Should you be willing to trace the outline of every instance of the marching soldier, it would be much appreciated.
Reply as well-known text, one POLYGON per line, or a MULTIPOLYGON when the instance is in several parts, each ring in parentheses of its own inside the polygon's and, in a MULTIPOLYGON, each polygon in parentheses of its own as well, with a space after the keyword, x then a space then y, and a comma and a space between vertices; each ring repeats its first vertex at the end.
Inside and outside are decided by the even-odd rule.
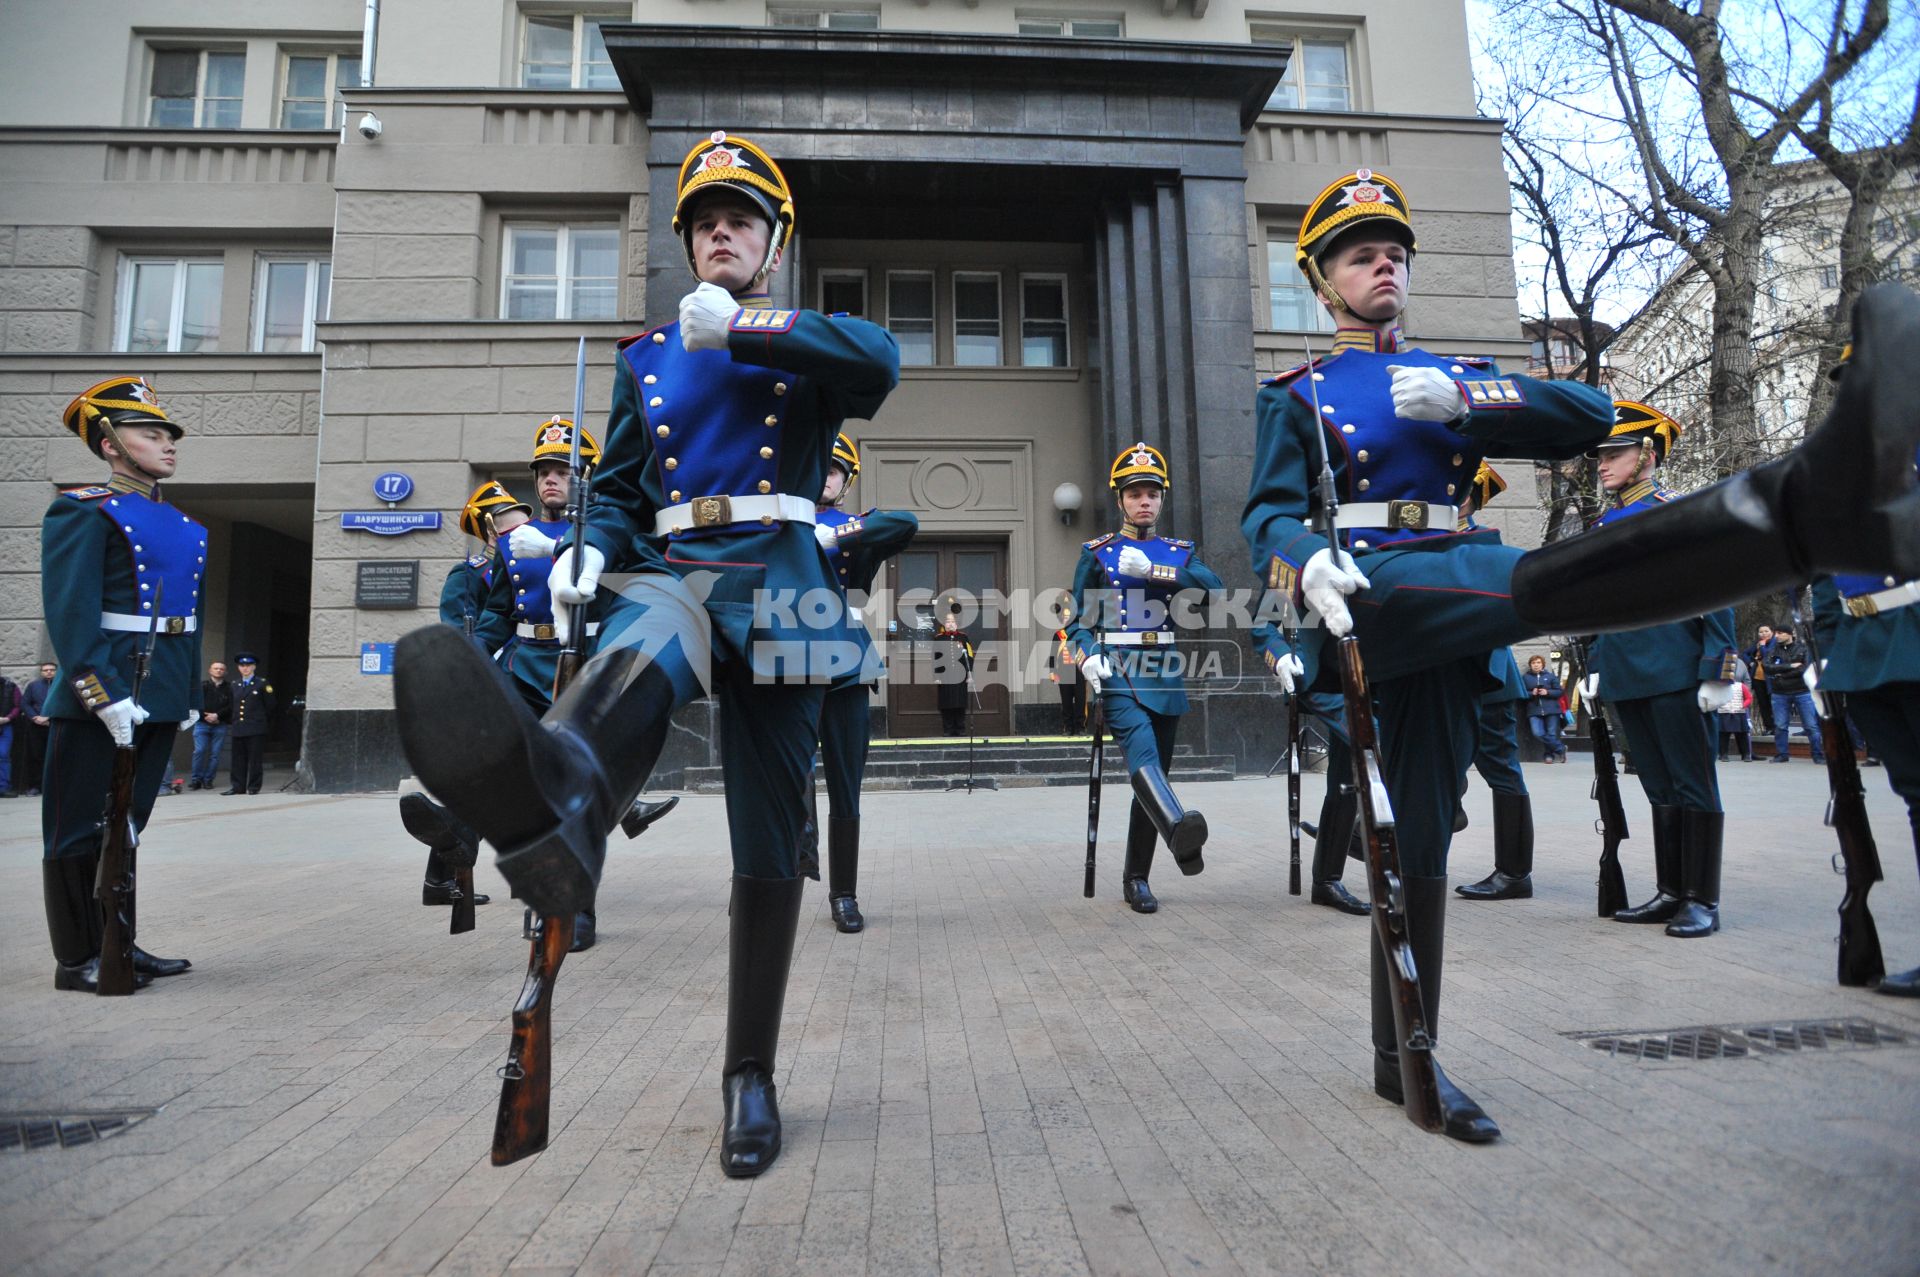
MULTIPOLYGON (((167 768, 176 731, 190 729, 199 711, 200 595, 207 549, 206 529, 161 499, 160 484, 175 474, 182 428, 168 417, 145 378, 121 375, 96 384, 68 403, 62 423, 111 469, 106 484, 62 491, 48 508, 42 523, 42 586, 44 614, 59 667, 43 709, 50 722, 42 788, 44 906, 56 964, 55 989, 95 993, 105 918, 95 892, 102 826, 117 749, 131 747, 136 756, 130 813, 136 832, 145 828, 167 768), (152 657, 136 703, 133 694, 135 660, 152 635, 152 657)), ((133 962, 137 986, 188 970, 189 960, 158 958, 135 946, 133 962)))
POLYGON ((1154 913, 1159 905, 1147 881, 1158 837, 1165 839, 1184 875, 1202 872, 1207 826, 1203 814, 1182 808, 1168 780, 1179 718, 1188 709, 1170 604, 1180 590, 1221 590, 1221 580, 1195 556, 1193 542, 1159 536, 1156 529, 1170 476, 1163 454, 1142 442, 1120 453, 1110 468, 1110 481, 1122 518, 1121 530, 1085 543, 1071 588, 1073 615, 1067 631, 1082 675, 1092 696, 1102 695, 1105 719, 1126 754, 1134 793, 1122 879, 1124 899, 1138 913, 1154 913))
POLYGON ((765 600, 835 591, 813 529, 833 439, 847 417, 872 417, 898 381, 898 347, 885 329, 861 319, 771 308, 767 287, 795 223, 792 196, 776 163, 754 143, 719 131, 690 150, 680 170, 674 220, 699 285, 681 300, 679 321, 621 342, 605 459, 588 505, 585 546, 567 546, 552 572, 556 602, 592 602, 609 567, 626 574, 606 606, 599 650, 540 723, 502 672, 445 627, 427 627, 402 639, 395 685, 402 744, 422 779, 499 850, 498 866, 519 895, 545 917, 589 907, 604 862, 606 830, 637 793, 661 752, 675 708, 717 690, 734 874, 730 917, 728 1022, 723 1070, 722 1170, 732 1178, 761 1174, 780 1153, 776 1045, 804 884, 796 872, 822 701, 847 646, 840 616, 823 625, 765 600))
MULTIPOLYGON (((1602 694, 1617 714, 1651 808, 1657 892, 1647 903, 1615 913, 1616 922, 1665 923, 1668 936, 1697 939, 1717 931, 1724 819, 1717 783, 1714 713, 1734 690, 1734 611, 1726 607, 1701 616, 1628 632, 1599 635, 1592 645, 1592 670, 1582 684, 1587 700, 1602 694)), ((1676 500, 1655 477, 1682 432, 1679 423, 1658 410, 1634 401, 1618 401, 1612 434, 1598 446, 1600 483, 1617 503, 1598 520, 1601 526, 1637 516, 1676 500)))
POLYGON ((276 700, 272 686, 257 670, 257 660, 253 653, 244 651, 236 654, 235 663, 238 677, 233 686, 231 786, 222 795, 259 794, 263 781, 264 746, 276 700))
MULTIPOLYGON (((860 794, 870 737, 869 693, 886 671, 857 608, 847 607, 847 625, 860 649, 860 662, 836 679, 824 698, 820 727, 821 764, 828 794, 829 906, 836 926, 842 933, 858 933, 865 925, 856 897, 859 856, 860 794)), ((872 509, 856 516, 841 508, 849 487, 860 473, 860 457, 854 442, 842 431, 835 439, 825 485, 816 512, 815 534, 827 556, 844 599, 850 591, 867 595, 882 564, 905 547, 918 529, 918 519, 910 513, 872 509)))
MULTIPOLYGON (((1859 725, 1869 747, 1884 763, 1890 785, 1905 802, 1916 850, 1920 853, 1920 579, 1887 574, 1846 573, 1817 579, 1814 587, 1815 631, 1825 663, 1818 677, 1821 689, 1845 694, 1847 709, 1859 725)), ((1876 987, 1881 993, 1920 998, 1920 966, 1905 972, 1884 976, 1876 987)), ((1829 375, 1838 380, 1851 357, 1850 345, 1829 375)))

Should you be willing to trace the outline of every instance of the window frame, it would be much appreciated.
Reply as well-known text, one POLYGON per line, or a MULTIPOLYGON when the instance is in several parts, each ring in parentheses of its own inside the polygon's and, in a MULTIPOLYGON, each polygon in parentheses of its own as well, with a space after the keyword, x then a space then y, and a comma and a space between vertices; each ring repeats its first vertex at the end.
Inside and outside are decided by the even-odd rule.
POLYGON ((842 282, 858 281, 861 293, 862 309, 857 316, 861 318, 871 318, 872 296, 868 281, 868 272, 865 268, 847 267, 823 267, 816 272, 815 283, 816 308, 822 313, 835 313, 829 311, 826 298, 827 285, 829 281, 842 282))
POLYGON ((218 41, 202 44, 188 42, 150 41, 147 45, 145 128, 238 128, 244 126, 245 90, 248 57, 245 45, 232 46, 218 41), (193 101, 193 123, 188 125, 154 123, 154 111, 157 101, 181 101, 177 98, 160 99, 153 91, 158 54, 190 52, 196 55, 195 86, 193 101), (238 97, 211 99, 220 102, 235 101, 240 117, 231 124, 211 124, 204 122, 209 99, 206 92, 209 58, 212 54, 240 57, 241 77, 238 97))
POLYGON ((1297 218, 1291 227, 1262 220, 1263 279, 1258 288, 1267 301, 1263 315, 1265 322, 1256 326, 1261 332, 1323 334, 1334 332, 1336 325, 1306 279, 1292 264, 1291 259, 1298 232, 1297 218), (1305 293, 1310 314, 1314 315, 1314 326, 1310 328, 1282 327, 1273 322, 1273 292, 1281 288, 1305 293), (1286 253, 1287 265, 1300 280, 1297 284, 1277 285, 1272 282, 1273 256, 1276 250, 1286 253))
MULTIPOLYGON (((516 64, 515 88, 549 92, 576 91, 611 92, 620 89, 617 74, 610 85, 598 86, 583 83, 583 68, 600 63, 586 59, 586 26, 629 20, 631 13, 617 9, 591 6, 582 8, 529 6, 520 9, 516 46, 516 64), (528 61, 528 40, 534 19, 554 19, 571 18, 571 57, 567 87, 526 84, 528 61)), ((539 66, 556 66, 556 63, 540 62, 539 66)), ((612 66, 610 59, 606 64, 611 74, 612 66)))
MULTIPOLYGON (((949 270, 949 314, 948 335, 952 367, 1007 368, 1006 331, 1006 303, 1003 271, 957 267, 949 270), (963 363, 960 358, 960 331, 959 294, 962 281, 990 280, 994 283, 996 305, 994 309, 995 338, 998 349, 997 357, 989 363, 963 363)), ((966 322, 984 322, 977 319, 970 319, 966 322)))
POLYGON ((1359 49, 1358 33, 1355 29, 1335 26, 1289 26, 1265 20, 1250 23, 1250 40, 1252 44, 1280 47, 1283 43, 1289 47, 1287 74, 1291 79, 1283 78, 1262 108, 1269 111, 1356 112, 1363 109, 1360 98, 1359 49), (1347 104, 1343 107, 1309 106, 1306 101, 1304 46, 1309 43, 1339 45, 1345 59, 1347 104), (1292 89, 1294 100, 1288 104, 1277 103, 1278 96, 1287 89, 1292 89))
POLYGON ((514 218, 501 220, 500 283, 498 295, 498 317, 516 322, 602 322, 619 318, 620 290, 623 283, 624 231, 618 218, 602 221, 574 221, 563 218, 514 218), (544 276, 518 276, 511 269, 515 236, 522 231, 555 231, 555 314, 549 318, 512 317, 508 314, 510 291, 515 279, 548 278, 544 276), (571 274, 571 241, 573 234, 586 230, 613 231, 615 238, 615 273, 610 277, 614 291, 613 314, 583 320, 573 314, 573 289, 578 280, 571 274))
POLYGON ((279 51, 279 67, 276 85, 274 118, 281 129, 300 127, 286 124, 286 109, 289 102, 309 103, 315 100, 307 97, 292 98, 288 92, 292 61, 297 58, 326 58, 326 96, 322 101, 327 122, 317 127, 330 130, 344 127, 346 104, 339 91, 345 87, 358 87, 358 75, 354 86, 346 86, 339 83, 339 64, 341 59, 350 57, 364 67, 363 50, 358 47, 305 48, 282 46, 279 51))
POLYGON ((766 7, 766 27, 804 29, 852 31, 876 31, 880 29, 881 10, 879 5, 845 4, 793 4, 769 3, 766 7), (835 26, 832 20, 837 17, 871 18, 872 25, 835 26), (815 20, 810 22, 792 21, 776 21, 776 16, 788 19, 808 17, 815 20))
POLYGON ((1103 14, 1059 14, 1043 12, 1029 13, 1015 11, 1016 35, 1024 37, 1046 37, 1096 39, 1126 39, 1125 15, 1121 13, 1103 14), (1116 29, 1112 33, 1086 34, 1074 29, 1083 24, 1113 25, 1116 29), (1024 29, 1029 27, 1054 26, 1057 30, 1042 31, 1024 29))
POLYGON ((114 352, 119 353, 163 353, 159 352, 136 352, 131 349, 132 306, 137 268, 144 265, 170 265, 175 268, 169 308, 167 338, 164 353, 209 353, 218 352, 224 328, 223 304, 215 308, 221 322, 209 345, 195 351, 182 351, 181 344, 186 295, 187 266, 211 265, 220 269, 220 290, 216 295, 224 303, 225 255, 141 253, 120 254, 114 317, 114 352))
POLYGON ((322 310, 330 310, 331 262, 330 253, 275 252, 256 253, 249 339, 249 350, 254 353, 313 353, 316 348, 315 325, 326 320, 322 310), (300 263, 306 265, 301 344, 297 351, 266 352, 264 345, 267 315, 267 291, 270 266, 300 263), (324 267, 327 282, 324 290, 319 283, 324 267))
POLYGON ((1058 271, 1018 271, 1016 282, 1018 297, 1018 329, 1019 355, 1018 362, 1008 366, 1024 368, 1061 368, 1070 369, 1075 367, 1072 335, 1070 281, 1067 273, 1058 271), (1026 327, 1028 322, 1026 288, 1028 281, 1041 281, 1057 283, 1060 297, 1060 316, 1058 320, 1046 319, 1033 322, 1060 325, 1063 361, 1057 364, 1034 364, 1027 361, 1025 344, 1027 336, 1026 327))
MULTIPOLYGON (((884 327, 898 340, 898 334, 894 331, 893 296, 892 283, 895 277, 904 276, 923 277, 927 280, 930 300, 930 312, 923 318, 929 326, 925 333, 929 337, 930 359, 924 364, 902 362, 902 367, 941 368, 939 270, 929 267, 889 267, 884 271, 886 284, 884 327)), ((911 316, 914 321, 922 320, 921 316, 911 316)))

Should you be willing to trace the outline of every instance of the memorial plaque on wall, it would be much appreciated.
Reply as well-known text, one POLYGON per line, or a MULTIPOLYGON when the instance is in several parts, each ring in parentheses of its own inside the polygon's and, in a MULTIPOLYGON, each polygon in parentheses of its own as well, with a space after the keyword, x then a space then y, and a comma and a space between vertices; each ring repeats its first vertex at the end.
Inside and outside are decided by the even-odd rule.
POLYGON ((417 606, 419 564, 417 560, 378 560, 357 562, 355 606, 362 609, 410 609, 417 606))

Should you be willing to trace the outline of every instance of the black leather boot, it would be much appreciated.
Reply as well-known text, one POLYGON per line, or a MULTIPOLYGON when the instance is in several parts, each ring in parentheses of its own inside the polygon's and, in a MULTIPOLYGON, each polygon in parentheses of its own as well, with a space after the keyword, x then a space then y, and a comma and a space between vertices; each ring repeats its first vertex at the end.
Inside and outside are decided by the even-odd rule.
POLYGON ((1157 846, 1158 834, 1151 818, 1137 799, 1130 805, 1126 848, 1122 877, 1123 899, 1134 912, 1145 914, 1157 912, 1159 904, 1150 887, 1148 881, 1157 846))
POLYGON ((191 961, 184 958, 161 958, 147 952, 136 945, 133 949, 133 966, 137 976, 144 975, 155 978, 162 978, 181 974, 191 969, 191 961))
POLYGON ((1366 915, 1370 906, 1352 894, 1341 881, 1357 815, 1357 804, 1351 787, 1337 784, 1328 794, 1322 806, 1320 824, 1315 832, 1311 876, 1310 902, 1353 915, 1366 915))
MULTIPOLYGON (((429 848, 422 888, 422 906, 450 906, 454 901, 456 869, 477 863, 478 835, 455 817, 446 807, 434 802, 421 792, 413 791, 400 797, 400 811, 404 827, 409 834, 429 848)), ((489 903, 490 896, 476 892, 473 901, 477 905, 489 903)))
MULTIPOLYGON (((1446 878, 1403 878, 1410 946, 1414 954, 1427 1033, 1437 1047, 1444 955, 1444 926, 1447 897, 1446 878)), ((1380 1097, 1404 1106, 1404 1091, 1399 1068, 1398 1037, 1384 954, 1375 930, 1371 945, 1372 1034, 1375 1050, 1375 1091, 1380 1097)), ((1452 1082, 1435 1061, 1444 1135, 1472 1144, 1498 1139, 1499 1127, 1478 1105, 1452 1082)))
POLYGON ((797 876, 819 882, 820 876, 819 851, 820 833, 817 797, 814 776, 811 772, 806 783, 806 815, 802 826, 797 856, 797 876))
POLYGON ((1724 813, 1689 810, 1682 810, 1681 871, 1683 902, 1666 929, 1666 934, 1678 938, 1702 938, 1720 929, 1718 909, 1722 861, 1724 813))
POLYGON ((841 933, 857 933, 864 929, 864 920, 856 900, 859 854, 860 821, 858 817, 828 817, 829 870, 829 904, 834 923, 841 933))
MULTIPOLYGON (((103 918, 94 892, 98 866, 97 854, 89 854, 43 861, 43 900, 51 944, 56 961, 55 989, 96 993, 103 918)), ((152 978, 135 967, 135 988, 148 986, 152 978)))
POLYGON ((629 839, 637 838, 649 827, 677 806, 679 799, 677 795, 654 803, 643 799, 636 799, 621 820, 621 828, 629 839))
POLYGON ((543 719, 535 720, 505 674, 452 626, 430 625, 404 636, 396 647, 396 718, 404 752, 419 778, 462 821, 497 848, 496 865, 517 895, 542 917, 590 910, 604 862, 607 833, 636 797, 665 741, 676 696, 671 680, 648 657, 629 647, 604 652, 591 660, 543 719))
POLYGON ((575 953, 581 952, 593 947, 596 941, 596 914, 589 909, 576 912, 575 917, 573 935, 569 951, 575 953))
POLYGON ((1137 802, 1145 811, 1161 838, 1166 841, 1182 873, 1190 876, 1199 874, 1204 868, 1202 849, 1207 837, 1207 824, 1200 812, 1183 809, 1175 795, 1165 773, 1157 764, 1149 763, 1133 774, 1131 780, 1137 802))
POLYGON ((1682 886, 1682 813, 1679 807, 1655 805, 1651 809, 1653 845, 1657 885, 1656 895, 1644 904, 1614 913, 1614 920, 1629 923, 1667 923, 1680 911, 1682 886))
POLYGON ((1494 791, 1492 795, 1494 821, 1495 871, 1480 882, 1455 888, 1456 893, 1464 898, 1476 900, 1526 899, 1534 895, 1530 876, 1534 849, 1534 830, 1530 796, 1494 791))
POLYGON ((775 1082, 779 1029, 804 886, 804 879, 758 879, 735 875, 730 912, 728 1018, 722 1080, 724 1113, 720 1156, 727 1177, 752 1177, 765 1171, 780 1154, 781 1132, 775 1082))
POLYGON ((1513 603, 1521 619, 1541 633, 1590 633, 1629 630, 1717 610, 1825 572, 1888 573, 1901 580, 1920 576, 1920 490, 1915 487, 1913 460, 1920 437, 1920 362, 1911 355, 1920 339, 1920 296, 1896 284, 1868 288, 1854 308, 1854 354, 1823 423, 1788 455, 1630 519, 1529 552, 1517 562, 1512 578, 1513 603))

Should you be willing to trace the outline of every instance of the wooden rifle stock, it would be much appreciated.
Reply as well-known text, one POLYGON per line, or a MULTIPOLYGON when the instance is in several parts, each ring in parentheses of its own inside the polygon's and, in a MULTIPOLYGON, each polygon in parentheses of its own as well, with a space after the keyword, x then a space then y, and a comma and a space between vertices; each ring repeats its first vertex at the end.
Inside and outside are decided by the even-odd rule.
POLYGON ((472 865, 455 867, 453 877, 453 893, 449 934, 462 934, 474 930, 476 926, 474 872, 472 865))
POLYGON ((1841 847, 1836 868, 1846 876, 1846 890, 1839 908, 1840 926, 1837 969, 1838 984, 1858 988, 1872 985, 1885 975, 1885 965, 1876 926, 1866 899, 1873 885, 1882 880, 1883 872, 1867 815, 1864 786, 1846 724, 1844 698, 1837 693, 1822 693, 1820 719, 1825 741, 1831 795, 1825 822, 1835 830, 1841 847))
POLYGON ((1299 708, 1301 689, 1297 688, 1289 695, 1287 728, 1288 744, 1288 765, 1287 798, 1289 826, 1289 895, 1301 895, 1301 840, 1300 818, 1301 796, 1301 720, 1299 708))
POLYGON ((530 960, 525 982, 512 1013, 512 1039, 507 1064, 499 1071, 503 1081, 491 1154, 492 1165, 503 1166, 540 1151, 548 1145, 551 1078, 551 1007, 558 972, 572 943, 573 919, 570 915, 546 916, 530 948, 530 960))
MULTIPOLYGON (((1598 804, 1599 814, 1594 827, 1602 837, 1602 850, 1599 865, 1597 904, 1597 916, 1607 919, 1630 906, 1618 853, 1620 844, 1630 837, 1620 788, 1611 729, 1597 698, 1589 698, 1587 704, 1595 774, 1590 795, 1598 804)), ((1591 673, 1590 649, 1576 638, 1573 644, 1580 657, 1582 676, 1591 673)))
POLYGON ((1336 647, 1353 761, 1356 810, 1365 846, 1376 938, 1384 954, 1398 1041, 1398 1059, 1407 1117, 1426 1131, 1440 1131, 1444 1126, 1432 1040, 1426 1026, 1418 972, 1410 942, 1394 819, 1380 766, 1371 699, 1358 640, 1350 635, 1339 640, 1336 647))
POLYGON ((1092 715, 1092 742, 1089 769, 1089 788, 1087 834, 1084 870, 1083 896, 1088 899, 1095 896, 1097 842, 1104 760, 1104 728, 1102 699, 1095 694, 1092 715))
POLYGON ((135 992, 133 895, 137 837, 131 816, 137 754, 132 746, 116 748, 110 791, 103 820, 95 893, 104 915, 96 993, 106 996, 127 996, 135 992))

